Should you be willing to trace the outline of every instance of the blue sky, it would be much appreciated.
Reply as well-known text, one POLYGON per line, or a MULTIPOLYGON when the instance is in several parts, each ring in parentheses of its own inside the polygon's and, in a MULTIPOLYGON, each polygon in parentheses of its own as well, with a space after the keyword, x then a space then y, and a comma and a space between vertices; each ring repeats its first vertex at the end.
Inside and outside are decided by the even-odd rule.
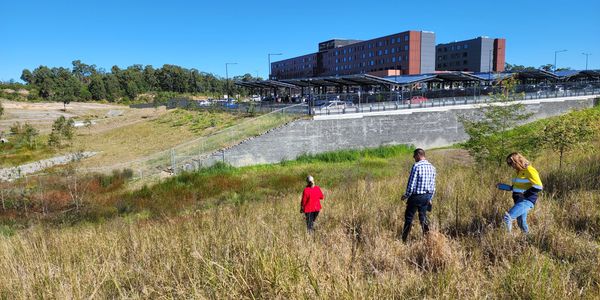
POLYGON ((600 0, 571 1, 411 1, 415 4, 403 4, 409 1, 201 1, 171 0, 167 1, 109 0, 97 1, 3 0, 0 4, 0 80, 18 79, 24 68, 33 69, 40 65, 71 67, 71 61, 78 59, 108 70, 114 65, 124 67, 134 64, 149 64, 158 67, 169 63, 225 76, 225 62, 238 62, 229 68, 230 75, 249 73, 265 77, 268 72, 267 53, 284 53, 274 59, 287 58, 316 51, 318 42, 333 38, 367 39, 408 30, 426 30, 436 32, 436 43, 473 38, 478 36, 503 37, 507 39, 507 63, 537 66, 554 62, 554 50, 568 48, 568 52, 558 54, 558 67, 585 68, 585 58, 581 52, 591 52, 589 68, 600 69, 600 0))

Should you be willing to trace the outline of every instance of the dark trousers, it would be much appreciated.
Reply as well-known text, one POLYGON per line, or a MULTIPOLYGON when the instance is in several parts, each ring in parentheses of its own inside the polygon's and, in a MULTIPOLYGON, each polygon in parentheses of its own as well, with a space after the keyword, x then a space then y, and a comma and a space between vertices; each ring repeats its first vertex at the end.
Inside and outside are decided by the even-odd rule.
POLYGON ((305 213, 305 217, 307 226, 307 228, 309 231, 313 231, 314 222, 317 218, 319 213, 319 211, 314 211, 316 212, 305 213))
POLYGON ((429 202, 433 194, 421 194, 419 195, 411 195, 407 201, 407 205, 405 213, 405 221, 402 234, 402 239, 405 243, 407 239, 410 232, 413 219, 414 216, 417 211, 419 212, 419 219, 422 229, 424 235, 429 231, 428 220, 426 215, 428 207, 429 202))

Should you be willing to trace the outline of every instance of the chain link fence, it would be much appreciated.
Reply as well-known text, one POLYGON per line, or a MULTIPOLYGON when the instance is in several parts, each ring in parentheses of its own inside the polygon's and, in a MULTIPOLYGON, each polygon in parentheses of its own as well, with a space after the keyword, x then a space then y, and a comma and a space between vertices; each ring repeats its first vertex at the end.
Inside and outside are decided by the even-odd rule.
POLYGON ((297 109, 308 109, 300 103, 296 105, 289 105, 255 117, 247 119, 242 122, 206 136, 202 136, 171 148, 136 160, 104 167, 88 168, 84 171, 91 172, 109 173, 113 170, 129 169, 133 171, 133 181, 138 180, 142 182, 146 182, 174 175, 184 171, 190 171, 209 166, 218 161, 226 161, 227 149, 246 140, 262 134, 273 129, 284 125, 305 115, 297 113, 297 109))

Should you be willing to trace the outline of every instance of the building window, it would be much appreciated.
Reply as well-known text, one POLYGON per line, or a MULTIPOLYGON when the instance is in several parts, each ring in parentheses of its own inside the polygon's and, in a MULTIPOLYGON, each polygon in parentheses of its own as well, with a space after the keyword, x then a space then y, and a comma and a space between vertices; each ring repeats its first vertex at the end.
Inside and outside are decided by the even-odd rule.
POLYGON ((463 65, 467 65, 468 64, 467 60, 464 60, 463 63, 463 65))
POLYGON ((442 60, 442 56, 438 56, 437 58, 438 60, 442 60))
POLYGON ((468 49, 468 44, 466 44, 462 47, 465 49, 468 49))
POLYGON ((457 49, 456 47, 457 50, 461 50, 462 46, 461 48, 461 45, 457 45, 457 49))
POLYGON ((392 54, 395 53, 395 48, 391 48, 391 52, 392 54))
POLYGON ((401 42, 401 38, 399 36, 397 39, 398 44, 399 43, 401 42))
POLYGON ((406 35, 404 40, 407 41, 409 41, 409 35, 406 35))
POLYGON ((407 45, 405 45, 404 48, 405 51, 408 51, 409 50, 409 46, 407 45))
POLYGON ((467 57, 468 53, 467 55, 467 52, 463 52, 462 58, 463 57, 467 57))
POLYGON ((395 63, 396 61, 396 57, 394 57, 396 56, 392 57, 392 63, 395 63))
POLYGON ((391 38, 390 42, 392 45, 395 41, 395 39, 393 38, 391 38))
POLYGON ((402 61, 402 56, 398 56, 398 62, 402 61))
POLYGON ((384 52, 385 55, 389 54, 388 53, 388 49, 385 49, 384 52))
POLYGON ((374 61, 372 59, 370 62, 371 67, 372 66, 374 65, 374 61))
POLYGON ((378 50, 378 56, 381 56, 382 54, 382 50, 378 50))

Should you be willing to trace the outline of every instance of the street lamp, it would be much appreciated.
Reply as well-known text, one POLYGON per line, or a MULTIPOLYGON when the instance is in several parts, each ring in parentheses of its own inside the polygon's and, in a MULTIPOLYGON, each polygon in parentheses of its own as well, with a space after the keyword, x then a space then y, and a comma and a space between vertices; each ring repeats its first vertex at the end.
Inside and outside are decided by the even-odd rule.
POLYGON ((269 78, 268 78, 270 81, 271 77, 271 61, 270 57, 273 56, 282 55, 282 53, 269 53, 268 56, 269 72, 269 78))
POLYGON ((231 62, 233 63, 225 63, 226 71, 226 88, 227 96, 228 100, 227 98, 228 101, 230 97, 230 87, 228 73, 228 65, 234 65, 238 63, 234 62, 231 62))
POLYGON ((562 50, 558 50, 554 51, 554 72, 556 72, 557 66, 556 68, 557 60, 557 54, 559 53, 569 51, 565 49, 562 50))
POLYGON ((585 69, 587 72, 588 68, 588 57, 593 54, 589 53, 583 53, 581 54, 586 56, 586 65, 585 69))

